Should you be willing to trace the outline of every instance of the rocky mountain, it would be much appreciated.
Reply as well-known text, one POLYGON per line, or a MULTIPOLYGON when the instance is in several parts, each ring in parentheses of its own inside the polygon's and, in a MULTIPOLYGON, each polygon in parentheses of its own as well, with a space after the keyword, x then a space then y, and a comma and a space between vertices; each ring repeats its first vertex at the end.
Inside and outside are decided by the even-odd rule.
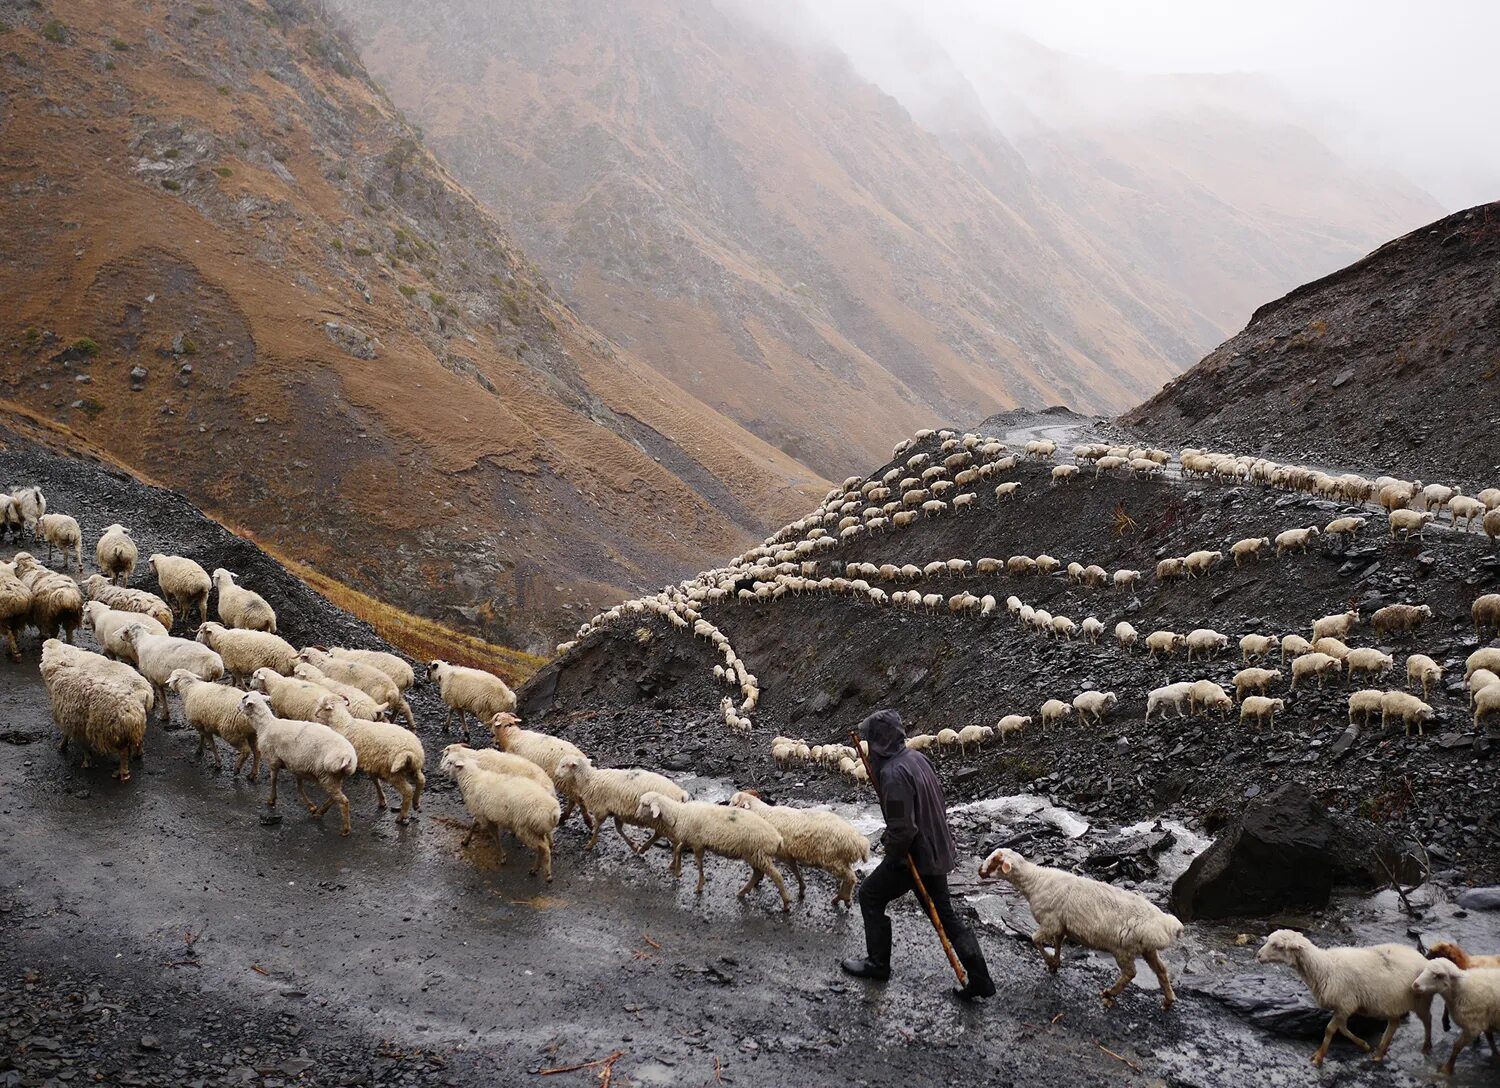
POLYGON ((178 490, 228 524, 247 528, 321 574, 390 603, 518 645, 534 645, 595 603, 700 566, 702 554, 727 554, 821 487, 815 475, 580 321, 489 213, 437 162, 332 26, 303 0, 241 0, 193 5, 73 1, 8 6, 0 23, 0 211, 0 397, 69 429, 139 473, 178 490))
POLYGON ((933 418, 966 419, 1008 406, 1066 403, 1085 411, 1117 411, 1145 396, 1227 334, 1256 303, 1343 262, 1438 209, 1427 199, 1384 178, 1357 185, 1352 167, 1281 132, 1240 125, 1217 142, 1205 138, 1223 118, 1209 117, 1121 135, 1041 124, 1018 143, 999 124, 996 88, 974 85, 942 50, 900 25, 889 34, 906 53, 895 67, 923 72, 923 96, 883 90, 853 57, 825 42, 780 33, 768 13, 799 4, 557 2, 341 3, 365 59, 461 178, 502 217, 583 315, 671 379, 820 473, 835 477, 933 418), (1331 191, 1352 191, 1331 228, 1317 218, 1331 191))
POLYGON ((1148 401, 1126 413, 1122 422, 1155 439, 1354 467, 1373 466, 1381 472, 1491 487, 1500 477, 1500 261, 1500 204, 1489 204, 1451 215, 1387 243, 1365 258, 1259 308, 1246 327, 1148 401))

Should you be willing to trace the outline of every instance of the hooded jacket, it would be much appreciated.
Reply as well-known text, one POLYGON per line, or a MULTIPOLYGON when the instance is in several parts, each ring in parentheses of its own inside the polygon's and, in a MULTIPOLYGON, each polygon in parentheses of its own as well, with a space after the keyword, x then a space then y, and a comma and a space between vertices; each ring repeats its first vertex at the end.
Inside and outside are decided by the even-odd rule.
POLYGON ((886 823, 885 857, 898 862, 910 854, 920 874, 948 874, 956 865, 957 847, 947 822, 944 792, 930 763, 922 753, 906 747, 906 734, 899 714, 892 710, 877 710, 860 724, 860 735, 869 743, 869 754, 883 806, 886 823))

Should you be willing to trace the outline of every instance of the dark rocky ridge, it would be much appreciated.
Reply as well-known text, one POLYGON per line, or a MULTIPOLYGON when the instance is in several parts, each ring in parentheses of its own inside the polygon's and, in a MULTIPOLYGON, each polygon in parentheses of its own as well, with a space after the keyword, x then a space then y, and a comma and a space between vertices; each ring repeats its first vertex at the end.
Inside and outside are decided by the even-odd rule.
POLYGON ((1261 307, 1242 330, 1149 400, 1125 414, 1121 422, 1155 441, 1290 460, 1295 450, 1305 460, 1483 488, 1500 479, 1500 204, 1489 204, 1456 213, 1384 245, 1360 261, 1261 307))

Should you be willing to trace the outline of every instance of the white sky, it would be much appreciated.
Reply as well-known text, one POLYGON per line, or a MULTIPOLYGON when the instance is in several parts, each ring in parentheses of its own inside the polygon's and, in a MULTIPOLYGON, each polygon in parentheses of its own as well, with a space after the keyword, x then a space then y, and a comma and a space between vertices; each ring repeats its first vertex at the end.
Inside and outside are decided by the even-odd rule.
MULTIPOLYGON (((1252 73, 1270 77, 1281 86, 1303 120, 1342 151, 1398 171, 1452 209, 1500 198, 1500 149, 1495 114, 1500 104, 1500 0, 1041 0, 779 0, 782 18, 799 8, 812 26, 858 51, 870 31, 872 10, 894 9, 956 55, 973 57, 976 38, 997 30, 1017 31, 1059 51, 1133 73, 1252 73)), ((888 90, 900 97, 901 73, 890 72, 888 90)))

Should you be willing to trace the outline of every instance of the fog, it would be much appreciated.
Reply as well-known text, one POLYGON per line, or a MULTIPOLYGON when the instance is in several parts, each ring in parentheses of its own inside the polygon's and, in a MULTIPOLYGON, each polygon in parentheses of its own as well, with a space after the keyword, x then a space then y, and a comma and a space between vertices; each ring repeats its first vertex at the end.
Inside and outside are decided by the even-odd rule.
POLYGON ((1403 0, 1238 0, 1140 0, 1112 5, 1087 0, 721 0, 726 5, 806 44, 834 45, 865 75, 929 125, 962 123, 965 102, 1012 137, 1022 138, 1039 127, 1133 123, 1161 112, 1221 107, 1258 120, 1300 125, 1355 162, 1400 174, 1450 210, 1500 198, 1500 142, 1490 138, 1487 113, 1500 98, 1500 68, 1493 63, 1493 43, 1500 38, 1500 5, 1490 0, 1442 0, 1420 4, 1403 0))

